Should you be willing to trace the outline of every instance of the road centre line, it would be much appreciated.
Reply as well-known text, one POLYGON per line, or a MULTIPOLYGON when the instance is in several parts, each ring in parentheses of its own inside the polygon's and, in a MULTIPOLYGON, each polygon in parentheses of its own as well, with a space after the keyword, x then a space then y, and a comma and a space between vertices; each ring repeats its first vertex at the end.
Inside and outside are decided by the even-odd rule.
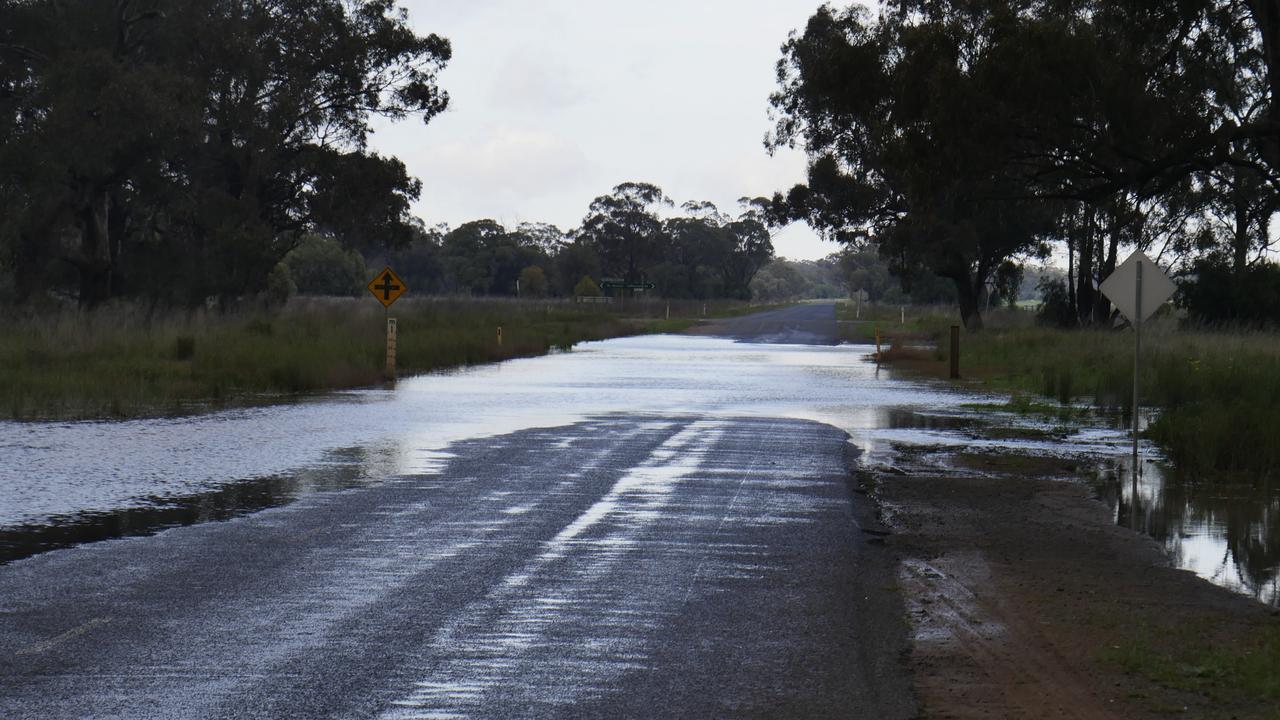
POLYGON ((112 617, 99 617, 90 620, 81 625, 52 638, 31 645, 15 652, 16 657, 38 654, 45 652, 62 643, 85 634, 95 628, 111 622, 112 617))

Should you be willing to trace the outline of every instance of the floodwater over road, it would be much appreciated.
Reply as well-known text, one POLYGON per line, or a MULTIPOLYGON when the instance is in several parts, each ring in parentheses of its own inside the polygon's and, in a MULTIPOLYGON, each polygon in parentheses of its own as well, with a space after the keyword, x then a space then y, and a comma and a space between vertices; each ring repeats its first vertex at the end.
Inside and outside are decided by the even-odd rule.
MULTIPOLYGON (((0 563, 54 548, 231 517, 288 503, 311 493, 359 487, 396 475, 429 472, 447 461, 450 442, 537 427, 551 427, 613 412, 802 418, 828 423, 848 432, 870 460, 888 456, 894 443, 1078 455, 1100 462, 1099 490, 1122 525, 1131 526, 1132 494, 1122 432, 1086 427, 1053 437, 992 437, 978 430, 989 424, 1047 426, 966 406, 991 402, 991 397, 898 378, 863 360, 871 347, 751 344, 711 337, 649 336, 581 344, 571 352, 407 379, 394 390, 366 390, 326 395, 291 404, 227 411, 176 419, 58 423, 0 423, 0 563)), ((1148 452, 1138 493, 1138 528, 1165 544, 1175 563, 1210 580, 1278 606, 1280 598, 1280 487, 1194 483, 1180 480, 1148 452)))
MULTIPOLYGON (((850 483, 850 462, 893 464, 916 448, 1068 455, 1105 463, 1126 452, 1123 430, 1051 426, 982 405, 992 399, 947 384, 896 378, 865 361, 868 347, 745 343, 710 337, 648 336, 584 344, 571 352, 407 379, 394 389, 349 392, 288 404, 175 419, 0 425, 0 717, 643 717, 914 717, 902 664, 906 635, 893 562, 867 500, 850 483)), ((771 338, 795 338, 808 331, 790 320, 763 331, 771 338)), ((1242 577, 1248 542, 1226 548, 1242 577)), ((1217 543, 1222 525, 1206 522, 1204 538, 1217 543)))
POLYGON ((238 512, 281 504, 306 493, 375 483, 390 476, 431 472, 447 461, 450 442, 537 427, 562 426, 607 413, 782 417, 818 420, 859 435, 859 445, 873 453, 880 446, 884 412, 899 406, 941 408, 980 400, 976 397, 892 379, 862 359, 870 348, 743 344, 713 337, 645 336, 578 345, 574 351, 404 380, 393 390, 357 391, 290 404, 221 412, 176 419, 62 423, 0 423, 0 543, 0 557, 28 554, 21 546, 25 535, 54 545, 82 537, 59 529, 80 528, 86 540, 97 534, 144 532, 152 526, 222 519, 238 512))

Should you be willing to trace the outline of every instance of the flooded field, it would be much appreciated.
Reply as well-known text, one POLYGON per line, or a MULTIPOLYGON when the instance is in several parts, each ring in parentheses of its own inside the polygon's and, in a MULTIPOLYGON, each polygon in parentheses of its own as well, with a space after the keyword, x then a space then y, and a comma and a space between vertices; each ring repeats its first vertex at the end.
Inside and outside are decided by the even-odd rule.
MULTIPOLYGON (((706 337, 650 336, 583 344, 571 352, 403 380, 395 389, 348 392, 293 403, 174 419, 64 423, 0 423, 0 562, 98 539, 153 533, 168 527, 220 520, 291 502, 310 493, 334 491, 431 471, 449 460, 449 443, 534 428, 560 426, 617 413, 722 417, 781 417, 821 421, 849 432, 867 463, 892 464, 900 447, 955 448, 970 452, 1040 453, 1077 457, 1108 469, 1098 484, 1121 524, 1132 522, 1133 491, 1120 481, 1128 443, 1123 430, 1048 423, 981 408, 993 400, 937 383, 900 379, 863 359, 871 348, 747 344, 706 337)), ((1157 464, 1146 462, 1136 505, 1139 528, 1166 544, 1177 563, 1219 583, 1276 605, 1277 495, 1242 489, 1190 487, 1167 480, 1157 464)))

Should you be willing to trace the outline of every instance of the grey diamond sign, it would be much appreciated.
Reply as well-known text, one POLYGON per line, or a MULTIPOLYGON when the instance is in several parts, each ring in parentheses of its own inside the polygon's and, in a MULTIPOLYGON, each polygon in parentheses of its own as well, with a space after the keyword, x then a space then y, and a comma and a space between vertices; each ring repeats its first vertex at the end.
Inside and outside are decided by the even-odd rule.
POLYGON ((1176 285, 1160 268, 1140 250, 1130 255, 1099 287, 1102 292, 1130 322, 1142 322, 1148 318, 1175 293, 1176 285), (1141 294, 1140 303, 1138 297, 1139 273, 1141 273, 1141 294))

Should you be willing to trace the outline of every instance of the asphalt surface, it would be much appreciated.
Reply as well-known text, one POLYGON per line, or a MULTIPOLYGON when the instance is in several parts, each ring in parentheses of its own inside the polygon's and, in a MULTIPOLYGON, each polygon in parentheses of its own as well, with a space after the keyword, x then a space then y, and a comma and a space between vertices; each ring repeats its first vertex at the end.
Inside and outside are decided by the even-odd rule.
POLYGON ((444 468, 433 474, 397 476, 367 487, 322 493, 243 517, 53 551, 0 566, 0 718, 765 718, 907 718, 915 713, 902 658, 907 642, 893 559, 870 532, 875 526, 866 499, 850 487, 849 464, 855 451, 843 432, 825 424, 788 419, 616 414, 573 424, 456 443, 444 468))
POLYGON ((713 320, 698 327, 694 333, 731 338, 746 342, 781 344, 839 345, 839 336, 834 303, 806 303, 770 311, 736 317, 713 320))

